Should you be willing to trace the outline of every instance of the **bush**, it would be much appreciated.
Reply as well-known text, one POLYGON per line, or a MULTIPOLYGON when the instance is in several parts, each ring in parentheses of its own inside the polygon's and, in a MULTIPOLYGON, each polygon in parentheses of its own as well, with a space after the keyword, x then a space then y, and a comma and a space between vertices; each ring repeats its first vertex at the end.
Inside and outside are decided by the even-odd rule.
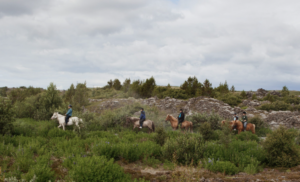
POLYGON ((167 134, 163 128, 159 128, 156 130, 156 134, 154 138, 154 141, 158 144, 162 146, 163 146, 166 140, 168 135, 167 134))
POLYGON ((235 106, 239 105, 242 101, 241 99, 242 97, 233 93, 228 93, 224 95, 220 97, 219 96, 219 100, 223 101, 223 102, 228 104, 233 107, 234 106, 235 106))
POLYGON ((247 95, 245 91, 243 90, 240 94, 240 96, 244 99, 248 98, 247 97, 247 95))
POLYGON ((35 176, 38 178, 34 181, 37 182, 41 182, 50 181, 55 181, 55 175, 54 170, 53 172, 50 166, 51 166, 50 159, 50 157, 46 156, 47 157, 39 157, 37 160, 37 164, 31 166, 28 172, 25 176, 25 178, 28 182, 29 181, 35 176))
POLYGON ((280 126, 280 127, 267 136, 263 146, 266 152, 269 165, 271 166, 290 167, 298 165, 300 162, 300 154, 295 142, 296 132, 289 130, 288 130, 282 126, 280 126))
POLYGON ((193 161, 194 164, 197 164, 200 159, 202 158, 203 154, 203 148, 204 142, 201 136, 200 135, 188 134, 183 134, 185 135, 181 135, 177 138, 170 138, 170 139, 166 141, 165 145, 162 147, 162 151, 164 159, 166 159, 170 161, 177 161, 178 163, 185 164, 189 164, 193 161))
POLYGON ((210 113, 212 114, 202 113, 197 113, 187 117, 187 121, 188 120, 192 122, 193 122, 193 127, 196 128, 198 127, 205 122, 211 123, 210 124, 212 129, 215 130, 220 129, 221 127, 220 122, 223 118, 221 116, 214 112, 210 113))
POLYGON ((270 130, 268 123, 264 122, 261 118, 262 117, 256 116, 254 117, 249 119, 249 123, 255 124, 255 131, 256 135, 262 137, 267 136, 265 135, 271 132, 271 128, 270 130))
POLYGON ((254 159, 252 159, 250 164, 249 164, 244 168, 244 172, 246 172, 248 174, 252 174, 252 175, 257 173, 258 171, 259 173, 259 164, 260 162, 254 159))
POLYGON ((15 111, 14 113, 13 107, 9 100, 3 100, 5 99, 1 100, 0 101, 0 135, 6 134, 10 134, 12 132, 13 128, 13 124, 12 124, 15 120, 14 115, 15 117, 15 111))
POLYGON ((285 103, 284 101, 275 101, 275 102, 268 104, 264 104, 259 107, 260 110, 265 110, 269 111, 272 110, 277 111, 281 110, 282 111, 289 110, 290 108, 290 104, 285 103))
POLYGON ((212 129, 211 128, 211 124, 207 122, 204 122, 201 126, 200 124, 199 130, 203 137, 203 138, 205 141, 210 140, 214 138, 214 133, 212 129))
POLYGON ((240 134, 236 135, 236 138, 242 141, 254 141, 259 142, 259 137, 257 135, 253 134, 250 132, 241 132, 240 134))
POLYGON ((228 175, 232 175, 238 173, 239 171, 237 167, 232 163, 228 161, 213 161, 215 160, 208 159, 208 161, 205 166, 205 168, 213 172, 219 172, 224 173, 228 175))
POLYGON ((130 175, 124 173, 122 167, 117 164, 115 164, 113 159, 108 160, 103 156, 96 156, 88 157, 76 156, 76 157, 68 159, 64 161, 64 165, 68 168, 69 168, 69 175, 73 180, 78 182, 87 181, 91 182, 104 181, 129 182, 131 181, 130 175))

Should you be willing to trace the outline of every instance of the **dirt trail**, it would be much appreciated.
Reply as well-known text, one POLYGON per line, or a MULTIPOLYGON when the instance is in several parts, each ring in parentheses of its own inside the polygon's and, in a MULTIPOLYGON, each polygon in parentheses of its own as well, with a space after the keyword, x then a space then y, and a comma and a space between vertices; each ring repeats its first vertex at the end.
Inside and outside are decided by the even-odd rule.
POLYGON ((123 167, 125 172, 131 174, 133 179, 138 178, 143 178, 152 182, 167 182, 188 181, 211 182, 255 182, 259 181, 264 182, 300 182, 300 166, 288 169, 276 168, 277 169, 266 168, 261 172, 255 175, 251 175, 244 173, 240 173, 236 175, 225 175, 221 173, 213 173, 206 170, 202 168, 187 167, 177 166, 173 171, 163 169, 162 167, 155 168, 148 167, 137 162, 137 163, 126 164, 120 161, 119 164, 123 167))

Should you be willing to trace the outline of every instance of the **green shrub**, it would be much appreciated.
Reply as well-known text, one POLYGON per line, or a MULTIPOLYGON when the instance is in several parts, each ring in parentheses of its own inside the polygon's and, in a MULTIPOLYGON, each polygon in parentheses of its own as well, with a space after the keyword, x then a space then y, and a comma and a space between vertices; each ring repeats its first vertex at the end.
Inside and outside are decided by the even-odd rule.
POLYGON ((244 99, 248 98, 247 97, 247 95, 245 91, 243 90, 240 94, 240 96, 244 99))
POLYGON ((115 164, 113 159, 108 160, 103 156, 96 156, 88 157, 76 156, 76 157, 68 159, 64 161, 64 165, 70 170, 69 173, 70 178, 77 182, 90 181, 88 182, 106 181, 125 182, 129 182, 132 180, 131 179, 130 175, 124 173, 122 167, 117 164, 115 164))
POLYGON ((53 170, 52 172, 51 166, 50 168, 51 164, 50 157, 48 156, 42 156, 37 159, 37 164, 31 166, 28 172, 25 176, 25 178, 28 182, 29 181, 36 176, 37 179, 34 181, 38 182, 53 181, 55 181, 55 174, 53 170))
POLYGON ((153 156, 151 157, 146 157, 148 156, 144 157, 143 162, 145 164, 148 166, 155 168, 157 168, 159 164, 163 163, 162 162, 154 157, 153 156))
POLYGON ((166 159, 170 161, 174 161, 175 159, 178 163, 185 164, 189 164, 193 161, 194 164, 197 164, 200 159, 202 158, 203 154, 203 148, 204 142, 201 136, 200 135, 184 134, 176 138, 171 138, 167 140, 165 144, 162 148, 162 152, 164 159, 166 159))
POLYGON ((254 159, 252 159, 250 164, 249 164, 244 168, 244 172, 246 172, 248 174, 252 174, 252 175, 257 173, 257 171, 258 173, 260 169, 259 164, 260 162, 254 159))
POLYGON ((219 172, 224 173, 228 175, 232 175, 238 173, 239 171, 237 167, 232 163, 228 161, 215 161, 211 159, 207 159, 209 160, 206 163, 205 168, 213 172, 219 172))
POLYGON ((12 124, 15 120, 15 113, 11 104, 9 100, 5 100, 3 99, 1 100, 0 101, 0 135, 6 134, 10 134, 13 130, 13 124, 12 124))
POLYGON ((188 120, 192 122, 193 122, 193 127, 196 128, 200 126, 202 124, 206 122, 210 123, 212 129, 215 130, 219 129, 221 128, 220 121, 224 119, 221 116, 214 112, 210 113, 212 114, 202 113, 197 113, 187 117, 187 121, 188 120))
POLYGON ((280 126, 280 127, 271 133, 267 135, 267 137, 263 145, 264 148, 266 152, 269 165, 271 166, 290 167, 298 165, 300 162, 300 152, 298 147, 297 147, 295 142, 296 132, 289 130, 288 130, 282 126, 280 126))
POLYGON ((52 138, 55 137, 63 137, 65 139, 70 139, 76 137, 76 134, 73 132, 69 131, 65 131, 61 129, 55 128, 51 129, 48 133, 48 137, 52 138))
POLYGON ((143 158, 145 156, 159 156, 161 155, 160 146, 150 141, 146 141, 142 143, 113 143, 110 141, 102 141, 93 146, 92 151, 95 155, 102 155, 107 157, 108 158, 112 158, 117 159, 122 158, 128 160, 129 162, 133 162, 143 158))
POLYGON ((289 110, 290 108, 290 104, 285 103, 284 101, 275 101, 275 102, 268 104, 264 104, 259 107, 260 110, 265 110, 269 111, 272 110, 277 111, 281 110, 282 111, 289 110))
POLYGON ((269 93, 262 99, 265 101, 267 101, 274 102, 275 98, 274 100, 274 96, 269 93))
POLYGON ((223 102, 228 104, 233 107, 239 105, 242 101, 242 96, 237 95, 233 93, 228 93, 218 98, 219 100, 223 101, 223 102))
POLYGON ((164 129, 163 128, 159 128, 156 130, 156 134, 154 138, 154 141, 158 144, 162 146, 163 146, 168 136, 164 129))
POLYGON ((240 134, 236 135, 236 138, 242 141, 254 141, 259 142, 259 137, 257 135, 253 134, 250 132, 241 132, 240 134))
POLYGON ((257 98, 256 94, 253 94, 252 96, 252 100, 256 100, 257 98))
POLYGON ((212 129, 211 128, 211 124, 207 122, 204 122, 201 126, 200 124, 199 130, 203 137, 203 138, 205 141, 210 140, 214 138, 214 133, 212 129))
POLYGON ((249 123, 255 124, 255 132, 257 136, 264 137, 269 133, 271 132, 271 128, 270 130, 268 123, 264 122, 261 117, 257 116, 254 117, 249 119, 249 123))

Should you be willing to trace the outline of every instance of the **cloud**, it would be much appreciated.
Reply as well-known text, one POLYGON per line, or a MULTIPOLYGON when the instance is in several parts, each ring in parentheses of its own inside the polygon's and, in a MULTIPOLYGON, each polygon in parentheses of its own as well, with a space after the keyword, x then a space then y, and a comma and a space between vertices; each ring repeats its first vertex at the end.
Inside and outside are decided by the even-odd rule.
POLYGON ((125 78, 144 79, 154 75, 158 85, 179 85, 190 76, 196 76, 201 82, 207 78, 216 86, 225 80, 239 90, 254 90, 258 88, 279 89, 285 84, 291 89, 299 89, 300 78, 298 71, 300 67, 299 57, 300 37, 299 33, 300 25, 297 18, 300 14, 297 10, 300 3, 295 0, 285 1, 281 0, 253 1, 245 2, 236 0, 220 1, 186 0, 155 0, 151 1, 141 0, 103 0, 99 1, 95 0, 88 1, 78 0, 56 0, 50 1, 38 0, 29 0, 25 3, 19 0, 0 1, 0 86, 14 86, 29 85, 45 87, 51 82, 56 83, 61 88, 68 88, 71 83, 87 81, 88 86, 104 86, 109 79, 119 78, 122 82, 125 78))

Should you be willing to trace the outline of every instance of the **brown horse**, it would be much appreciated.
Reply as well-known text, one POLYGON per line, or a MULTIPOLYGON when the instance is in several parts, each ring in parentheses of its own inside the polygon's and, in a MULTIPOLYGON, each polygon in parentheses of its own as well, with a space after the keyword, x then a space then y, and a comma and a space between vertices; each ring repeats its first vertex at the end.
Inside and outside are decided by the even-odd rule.
MULTIPOLYGON (((168 121, 170 121, 171 125, 173 129, 174 130, 178 129, 178 120, 171 115, 167 115, 166 120, 165 118, 166 123, 168 121)), ((189 130, 188 129, 192 132, 193 132, 193 123, 189 121, 185 121, 181 123, 181 129, 189 130)))
MULTIPOLYGON (((244 131, 244 127, 242 122, 237 120, 236 121, 232 121, 232 128, 236 127, 237 131, 238 129, 238 133, 239 135, 241 131, 244 131)), ((245 130, 247 131, 251 131, 254 135, 255 133, 255 124, 249 123, 248 122, 245 130)))
MULTIPOLYGON (((244 131, 244 127, 242 122, 237 120, 235 121, 231 121, 229 122, 229 126, 231 129, 231 130, 235 128, 238 130, 238 134, 240 134, 241 131, 244 131)), ((255 133, 255 124, 249 123, 248 122, 246 129, 246 131, 251 131, 254 135, 255 133)), ((226 124, 226 123, 225 119, 223 122, 222 120, 222 125, 226 124)))
MULTIPOLYGON (((155 126, 153 121, 149 120, 145 120, 143 123, 143 127, 146 128, 147 126, 148 130, 148 133, 153 132, 155 132, 155 126)), ((139 124, 140 119, 135 117, 127 117, 126 120, 127 123, 133 123, 134 127, 133 125, 133 131, 135 128, 139 128, 140 126, 140 122, 139 124)))

